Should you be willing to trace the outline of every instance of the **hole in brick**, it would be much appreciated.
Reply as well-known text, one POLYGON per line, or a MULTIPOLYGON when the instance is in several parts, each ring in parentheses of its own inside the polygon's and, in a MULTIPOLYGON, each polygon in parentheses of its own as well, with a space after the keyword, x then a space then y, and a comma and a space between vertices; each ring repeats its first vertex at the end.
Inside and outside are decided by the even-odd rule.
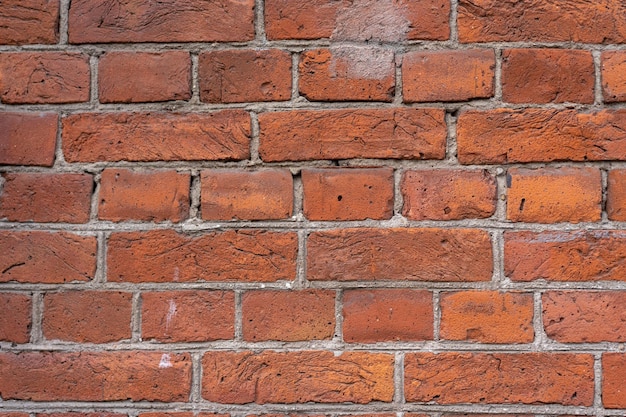
POLYGON ((444 209, 444 213, 447 214, 449 214, 451 211, 450 207, 445 207, 444 209))
POLYGON ((337 199, 338 201, 342 201, 343 198, 342 195, 338 195, 337 199))
POLYGON ((519 211, 523 211, 525 203, 525 198, 522 198, 520 202, 519 211))

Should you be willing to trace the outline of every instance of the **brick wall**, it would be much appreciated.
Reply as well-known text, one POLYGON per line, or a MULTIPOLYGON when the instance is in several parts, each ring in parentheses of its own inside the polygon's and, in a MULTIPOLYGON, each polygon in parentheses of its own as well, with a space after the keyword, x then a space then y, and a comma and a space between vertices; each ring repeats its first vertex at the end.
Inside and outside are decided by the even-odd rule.
POLYGON ((7 0, 0 3, 0 417, 151 417, 354 416, 397 417, 621 415, 626 414, 626 4, 620 0, 7 0))

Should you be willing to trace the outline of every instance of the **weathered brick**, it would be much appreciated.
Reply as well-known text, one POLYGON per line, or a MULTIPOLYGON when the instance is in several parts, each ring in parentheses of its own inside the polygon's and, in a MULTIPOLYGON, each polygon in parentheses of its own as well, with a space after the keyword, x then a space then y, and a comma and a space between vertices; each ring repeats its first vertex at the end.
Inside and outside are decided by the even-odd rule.
POLYGON ((58 120, 58 116, 53 113, 24 113, 2 112, 0 116, 0 158, 0 164, 15 165, 31 165, 52 166, 54 162, 58 120))
POLYGON ((392 355, 363 352, 343 352, 339 357, 328 351, 308 351, 284 352, 264 351, 260 353, 243 352, 214 351, 205 353, 203 358, 202 395, 204 399, 218 403, 241 404, 253 402, 260 404, 271 403, 304 403, 313 401, 323 403, 351 402, 361 404, 375 401, 390 402, 394 396, 393 377, 394 359, 392 355))
POLYGON ((608 172, 608 183, 607 192, 606 211, 610 220, 621 221, 626 221, 626 170, 612 170, 608 172))
POLYGON ((262 220, 283 219, 291 217, 293 210, 293 179, 289 170, 275 169, 254 171, 228 170, 206 170, 201 172, 201 206, 202 218, 206 220, 230 220, 234 219, 249 220, 262 220))
POLYGON ((555 0, 547 2, 529 3, 524 1, 478 0, 459 0, 458 11, 458 22, 459 38, 461 42, 522 41, 551 42, 621 43, 626 41, 626 5, 620 0, 597 0, 592 2, 585 0, 555 0))
POLYGON ((31 318, 32 300, 30 295, 18 293, 0 293, 0 311, 4 312, 0 316, 0 341, 6 341, 16 343, 27 343, 30 339, 31 318))
POLYGON ((230 103, 272 101, 283 101, 291 99, 292 81, 292 60, 289 52, 276 49, 267 49, 265 50, 233 50, 211 51, 201 53, 199 57, 199 77, 200 99, 205 102, 214 103, 230 103))
POLYGON ((404 55, 402 62, 402 82, 403 98, 405 102, 460 101, 481 98, 488 98, 494 95, 494 81, 495 55, 493 50, 463 50, 461 51, 428 51, 410 52, 404 55))
POLYGON ((566 405, 589 406, 593 405, 594 385, 593 356, 589 354, 529 353, 467 353, 448 352, 439 354, 427 353, 410 353, 405 356, 405 395, 407 401, 432 402, 440 404, 469 403, 521 403, 525 404, 550 403, 566 405))
POLYGON ((338 281, 405 280, 442 282, 447 281, 466 282, 490 280, 492 275, 492 248, 489 236, 486 232, 480 230, 462 229, 342 229, 336 230, 311 232, 307 244, 307 279, 312 280, 333 280, 338 281))
POLYGON ((141 327, 143 340, 149 340, 153 339, 162 342, 199 342, 228 339, 232 339, 234 335, 235 306, 234 293, 230 291, 211 291, 195 290, 193 291, 171 291, 142 293, 142 323, 141 327))
POLYGON ((47 103, 71 103, 88 101, 90 93, 90 77, 89 56, 79 53, 53 52, 20 52, 16 53, 0 53, 0 97, 3 103, 12 104, 47 103))
POLYGON ((335 328, 335 292, 328 290, 302 290, 298 291, 248 291, 242 296, 243 324, 243 338, 247 341, 264 341, 268 340, 295 341, 327 339, 332 338, 335 328))
POLYGON ((368 218, 373 219, 390 219, 393 215, 394 194, 393 175, 393 168, 331 168, 329 169, 303 169, 301 173, 304 197, 303 198, 303 213, 309 220, 363 220, 368 218))
POLYGON ((69 12, 69 39, 71 43, 151 42, 211 42, 248 41, 254 39, 254 0, 225 0, 218 2, 199 0, 173 0, 165 2, 156 2, 148 0, 129 0, 122 2, 109 3, 96 0, 72 0, 69 12))
POLYGON ((610 409, 615 408, 622 408, 626 407, 626 358, 626 354, 622 353, 603 353, 602 358, 602 370, 603 374, 601 390, 602 390, 602 403, 605 407, 610 409))
POLYGON ((512 281, 528 281, 540 279, 551 281, 619 281, 626 280, 626 231, 576 231, 572 232, 560 231, 536 233, 532 232, 508 232, 504 233, 505 241, 505 273, 512 281))
POLYGON ((146 232, 113 233, 109 239, 108 258, 108 280, 114 282, 183 282, 206 281, 270 282, 280 280, 294 280, 296 268, 297 237, 295 233, 252 230, 213 232, 195 236, 187 236, 171 230, 159 230, 146 232))
POLYGON ((0 217, 10 221, 27 222, 53 222, 84 223, 89 220, 91 195, 93 190, 93 177, 87 174, 61 173, 5 173, 1 175, 4 180, 3 188, 0 192, 0 217))
POLYGON ((494 214, 496 207, 496 184, 494 176, 485 170, 479 171, 444 170, 423 170, 419 171, 406 171, 402 177, 401 187, 404 203, 402 212, 405 217, 415 220, 455 220, 473 218, 487 218, 494 214))
POLYGON ((73 114, 63 119, 63 151, 67 162, 132 161, 150 161, 239 160, 249 158, 249 144, 251 132, 249 113, 241 110, 227 110, 213 113, 91 113, 73 114))
POLYGON ((602 188, 600 170, 593 168, 578 168, 564 167, 562 168, 547 168, 534 170, 521 168, 513 168, 508 171, 507 178, 507 219, 514 221, 534 222, 543 223, 597 221, 601 219, 602 188))
POLYGON ((496 291, 460 291, 456 292, 445 292, 440 295, 441 321, 440 335, 441 339, 449 340, 474 341, 485 343, 530 343, 534 340, 533 319, 533 295, 529 293, 503 293, 496 291))
POLYGON ((626 51, 604 51, 601 56, 601 72, 603 95, 604 101, 609 103, 626 101, 626 51))
POLYGON ((192 363, 190 354, 137 351, 93 352, 42 352, 0 353, 0 394, 4 400, 57 401, 161 401, 165 402, 180 401, 187 401, 190 393, 192 363))
POLYGON ((180 222, 188 217, 190 200, 190 175, 186 173, 178 173, 174 171, 133 171, 126 169, 106 169, 102 172, 99 199, 98 218, 105 220, 111 220, 116 222, 128 220, 139 220, 159 222, 169 220, 173 222, 180 222))
POLYGON ((308 110, 263 113, 259 115, 260 135, 260 156, 265 162, 282 161, 295 161, 321 159, 382 158, 399 159, 444 159, 447 132, 443 109, 397 109, 308 110))
POLYGON ((622 134, 626 127, 626 110, 608 110, 586 113, 573 110, 537 109, 497 109, 493 110, 464 111, 460 114, 457 127, 458 159, 463 164, 502 163, 569 161, 587 161, 626 160, 626 137, 622 134))
POLYGON ((191 59, 189 53, 184 51, 150 52, 125 52, 115 51, 106 53, 100 58, 98 66, 99 90, 99 100, 104 103, 159 102, 171 100, 188 100, 191 96, 191 59))
POLYGON ((78 412, 56 412, 54 413, 36 413, 35 416, 38 417, 127 417, 127 414, 123 414, 102 412, 84 412, 86 413, 78 412))
POLYGON ((433 308, 432 295, 431 291, 408 289, 357 289, 353 290, 346 290, 343 295, 343 339, 348 342, 370 343, 392 341, 412 341, 431 340, 433 336, 433 308))
POLYGON ((0 282, 47 283, 60 283, 78 281, 88 281, 94 278, 96 267, 96 238, 92 236, 83 236, 65 232, 55 232, 31 231, 27 232, 13 231, 1 231, 0 236, 0 245, 3 249, 0 253, 0 282))
POLYGON ((395 69, 394 54, 392 50, 373 47, 339 46, 333 46, 329 49, 318 49, 306 51, 300 56, 299 71, 299 90, 301 95, 311 101, 384 101, 389 102, 393 100, 395 87, 395 69))
POLYGON ((590 51, 557 49, 553 48, 545 49, 528 48, 530 49, 511 49, 503 51, 502 58, 502 97, 504 101, 515 103, 561 103, 566 102, 593 103, 595 78, 593 58, 590 51))
POLYGON ((23 44, 53 44, 58 42, 59 38, 59 14, 60 4, 59 0, 4 0, 0 6, 0 44, 18 45, 23 44))
POLYGON ((64 291, 66 292, 50 293, 44 295, 44 308, 42 324, 43 334, 46 339, 69 341, 80 343, 102 343, 118 341, 124 339, 130 339, 131 335, 132 293, 109 291, 64 291))

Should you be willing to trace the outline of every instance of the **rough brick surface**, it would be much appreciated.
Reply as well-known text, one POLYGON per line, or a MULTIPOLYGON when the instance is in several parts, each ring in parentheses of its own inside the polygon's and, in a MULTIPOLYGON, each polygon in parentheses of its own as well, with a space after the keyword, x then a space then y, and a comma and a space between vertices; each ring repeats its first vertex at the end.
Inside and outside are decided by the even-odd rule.
POLYGON ((102 343, 118 341, 124 339, 130 339, 131 333, 131 314, 132 294, 125 292, 77 291, 68 291, 48 294, 44 295, 44 309, 42 325, 43 333, 45 339, 71 341, 81 343, 102 343))
POLYGON ((106 53, 100 58, 98 66, 99 86, 99 100, 104 103, 155 102, 173 100, 188 100, 191 96, 191 59, 188 52, 177 51, 159 53, 141 52, 112 52, 106 53))
POLYGON ((265 161, 295 161, 321 159, 377 158, 408 159, 442 159, 445 154, 446 130, 443 111, 438 109, 384 109, 378 110, 355 109, 351 110, 315 110, 266 113, 259 115, 260 135, 260 156, 265 161))
POLYGON ((626 101, 626 52, 622 51, 607 51, 602 53, 601 58, 601 71, 603 95, 605 102, 621 102, 626 101))
POLYGON ((4 312, 0 317, 0 341, 6 341, 16 343, 27 343, 30 339, 31 318, 32 300, 30 296, 17 293, 0 293, 0 310, 4 312))
POLYGON ((447 281, 468 282, 490 280, 492 274, 491 253, 492 249, 488 233, 477 230, 445 229, 342 229, 311 233, 307 242, 307 275, 310 280, 336 281, 407 280, 440 282, 447 281))
POLYGON ((107 169, 102 172, 99 199, 98 218, 105 220, 119 221, 132 220, 138 220, 159 222, 169 220, 175 222, 183 220, 188 216, 190 200, 189 194, 190 180, 189 174, 179 173, 172 171, 132 171, 125 169, 107 169))
POLYGON ((468 50, 466 51, 431 51, 409 52, 402 58, 402 79, 403 97, 405 102, 454 101, 461 101, 480 98, 490 98, 494 93, 494 82, 495 56, 493 50, 468 50))
POLYGON ((626 392, 624 383, 625 381, 624 376, 626 373, 626 355, 622 353, 606 353, 602 355, 602 369, 603 373, 602 386, 602 403, 607 408, 622 408, 626 407, 626 392))
POLYGON ((55 158, 55 152, 58 118, 57 114, 51 113, 13 113, 5 112, 0 115, 0 152, 0 164, 15 165, 31 165, 52 166, 55 158))
POLYGON ((0 44, 18 45, 23 44, 52 44, 57 42, 59 38, 58 26, 59 24, 59 12, 60 0, 5 0, 0 7, 0 44))
POLYGON ((327 339, 332 338, 335 328, 335 292, 326 290, 305 290, 303 291, 253 291, 247 292, 242 296, 243 328, 243 339, 249 341, 264 341, 268 340, 297 341, 327 339))
POLYGON ((533 321, 533 295, 529 293, 504 293, 493 291, 461 291, 457 292, 445 292, 440 294, 441 312, 441 322, 440 337, 445 340, 464 340, 485 343, 530 343, 534 340, 533 321))
POLYGON ((531 49, 511 49, 503 51, 502 78, 502 95, 504 101, 515 103, 561 103, 565 102, 588 103, 594 103, 594 83, 595 83, 593 58, 590 51, 553 49, 531 49))
POLYGON ((26 352, 16 353, 10 352, 0 353, 0 393, 5 400, 16 399, 38 401, 118 401, 122 400, 143 401, 184 401, 188 399, 191 382, 191 356, 187 353, 172 353, 137 351, 119 351, 117 352, 26 352))
POLYGON ((0 217, 10 221, 27 222, 54 222, 83 223, 89 221, 91 195, 93 188, 93 177, 87 174, 60 173, 56 174, 42 173, 6 173, 1 175, 5 183, 0 191, 0 217))
POLYGON ((433 401, 440 404, 469 403, 521 403, 525 404, 548 403, 589 406, 593 404, 594 388, 593 356, 589 354, 531 353, 512 354, 508 353, 467 353, 447 352, 438 354, 428 353, 410 353, 405 356, 405 395, 408 402, 418 401, 422 402, 433 401))
POLYGON ((432 295, 430 291, 406 289, 356 289, 345 291, 343 297, 343 337, 346 342, 368 343, 394 341, 412 341, 431 340, 433 336, 433 306, 432 295))
POLYGON ((237 170, 207 170, 201 172, 201 204, 202 218, 208 220, 230 220, 234 219, 251 220, 260 220, 283 219, 290 217, 293 211, 293 179, 291 173, 286 170, 271 169, 267 170, 244 172, 237 170))
POLYGON ((406 218, 418 220, 453 220, 473 218, 487 218, 494 214, 496 206, 496 184, 495 179, 488 171, 431 170, 425 171, 406 171, 402 177, 401 190, 404 202, 402 213, 406 218))
POLYGON ((212 103, 230 103, 268 101, 282 101, 290 99, 292 87, 292 60, 289 52, 276 49, 269 49, 265 50, 233 50, 202 52, 199 57, 199 79, 200 97, 202 101, 212 103))
POLYGON ((177 291, 147 292, 141 294, 142 306, 142 336, 144 340, 155 340, 163 342, 199 342, 226 339, 231 339, 234 335, 235 300, 233 292, 223 291, 195 291, 177 291))
POLYGON ((108 280, 115 282, 171 282, 216 281, 265 282, 281 280, 293 280, 295 276, 295 264, 297 244, 297 237, 295 233, 252 230, 213 232, 191 237, 171 230, 157 231, 116 233, 109 238, 108 261, 108 280))
POLYGON ((17 104, 46 103, 65 103, 84 102, 89 100, 90 90, 90 75, 89 58, 86 54, 76 53, 48 52, 22 52, 18 53, 0 53, 0 98, 4 103, 17 104))
POLYGON ((626 170, 611 170, 608 174, 607 199, 606 204, 606 211, 610 220, 622 221, 626 221, 626 170))
POLYGON ((311 401, 326 403, 339 402, 368 403, 374 401, 390 402, 393 397, 393 357, 387 354, 360 352, 344 352, 338 357, 331 352, 319 351, 282 352, 267 351, 257 354, 250 352, 207 352, 203 357, 202 395, 205 400, 231 404, 260 403, 305 403, 311 401))
POLYGON ((228 110, 212 113, 185 114, 169 113, 86 113, 71 115, 63 119, 63 151, 68 162, 125 161, 220 160, 239 160, 249 157, 250 117, 248 113, 240 110, 228 110))
POLYGON ((392 218, 393 212, 394 195, 393 186, 393 170, 389 168, 340 168, 338 169, 306 169, 301 172, 304 197, 303 206, 303 213, 309 220, 328 220, 333 221, 342 220, 387 219, 392 218))

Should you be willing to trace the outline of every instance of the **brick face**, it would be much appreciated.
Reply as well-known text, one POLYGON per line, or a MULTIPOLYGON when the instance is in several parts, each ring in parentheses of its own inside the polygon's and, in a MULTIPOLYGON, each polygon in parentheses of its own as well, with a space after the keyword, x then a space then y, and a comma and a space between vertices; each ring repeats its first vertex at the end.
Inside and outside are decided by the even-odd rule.
POLYGON ((58 118, 54 113, 5 113, 0 114, 0 124, 4 127, 0 132, 0 163, 8 165, 29 165, 52 166, 55 158, 55 152, 58 118))
POLYGON ((0 12, 0 44, 10 45, 33 44, 52 44, 57 42, 59 38, 59 28, 60 0, 8 0, 3 2, 0 12))

